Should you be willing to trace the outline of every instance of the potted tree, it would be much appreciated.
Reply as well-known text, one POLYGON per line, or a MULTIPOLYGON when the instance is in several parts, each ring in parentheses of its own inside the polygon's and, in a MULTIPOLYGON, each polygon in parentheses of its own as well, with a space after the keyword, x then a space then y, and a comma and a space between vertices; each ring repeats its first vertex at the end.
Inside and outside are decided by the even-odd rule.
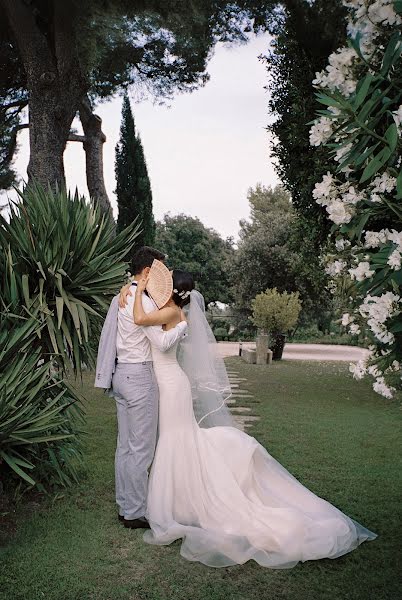
POLYGON ((301 308, 301 304, 298 292, 279 292, 274 288, 258 294, 252 302, 252 322, 259 328, 257 339, 257 355, 263 356, 268 349, 268 344, 270 341, 270 346, 273 353, 273 359, 277 360, 281 359, 286 339, 286 335, 287 331, 295 326, 297 322, 301 308))

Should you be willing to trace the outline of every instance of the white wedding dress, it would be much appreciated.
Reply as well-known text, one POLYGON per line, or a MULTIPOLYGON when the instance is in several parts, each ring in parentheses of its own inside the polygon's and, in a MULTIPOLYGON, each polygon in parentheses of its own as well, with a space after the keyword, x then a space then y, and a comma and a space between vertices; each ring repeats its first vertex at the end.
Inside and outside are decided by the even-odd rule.
POLYGON ((338 557, 354 549, 365 540, 372 540, 377 536, 345 515, 339 510, 307 489, 284 468, 252 437, 233 427, 218 426, 207 429, 199 427, 194 416, 191 390, 189 380, 176 359, 176 346, 164 354, 153 348, 154 367, 160 391, 159 426, 159 438, 149 480, 148 503, 148 517, 151 527, 144 535, 145 542, 166 545, 182 537, 181 553, 184 558, 214 567, 242 564, 251 559, 265 567, 276 568, 289 568, 301 561, 338 557))

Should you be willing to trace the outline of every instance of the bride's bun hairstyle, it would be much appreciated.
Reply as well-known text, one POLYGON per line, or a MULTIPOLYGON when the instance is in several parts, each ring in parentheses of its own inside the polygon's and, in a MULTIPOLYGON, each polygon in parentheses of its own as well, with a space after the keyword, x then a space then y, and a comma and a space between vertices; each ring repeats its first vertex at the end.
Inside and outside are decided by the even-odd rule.
POLYGON ((173 278, 173 293, 172 298, 176 305, 182 308, 187 305, 190 301, 190 293, 194 288, 194 280, 191 274, 187 272, 180 270, 173 270, 172 276, 173 278))

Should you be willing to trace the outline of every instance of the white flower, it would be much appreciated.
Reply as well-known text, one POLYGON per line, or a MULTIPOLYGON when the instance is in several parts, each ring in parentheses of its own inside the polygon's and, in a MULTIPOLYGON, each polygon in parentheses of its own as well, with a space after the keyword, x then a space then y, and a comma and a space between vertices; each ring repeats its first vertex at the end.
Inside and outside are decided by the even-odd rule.
POLYGON ((342 162, 344 158, 352 148, 352 144, 350 143, 338 148, 338 149, 335 154, 334 159, 337 162, 342 162))
POLYGON ((387 239, 395 244, 400 248, 402 249, 402 232, 399 232, 394 229, 390 231, 386 230, 387 232, 387 239))
POLYGON ((332 133, 332 121, 327 117, 322 117, 317 120, 311 128, 309 137, 310 145, 314 146, 318 146, 326 142, 331 137, 332 133))
POLYGON ((365 231, 365 240, 364 244, 366 248, 375 248, 386 242, 388 230, 382 230, 378 232, 376 231, 365 231))
POLYGON ((400 17, 395 11, 392 4, 385 3, 383 0, 378 0, 368 7, 368 14, 373 23, 378 23, 390 25, 399 24, 402 22, 400 17))
POLYGON ((396 185, 396 178, 392 176, 386 171, 382 175, 377 177, 371 182, 372 192, 378 192, 382 193, 387 192, 392 192, 396 185))
POLYGON ((335 242, 335 246, 338 251, 343 251, 343 250, 351 245, 351 243, 350 241, 343 238, 338 238, 335 242))
POLYGON ((363 261, 359 263, 357 267, 353 269, 349 269, 349 275, 350 273, 352 279, 356 279, 356 281, 362 281, 367 278, 371 277, 375 272, 375 271, 370 269, 370 263, 365 261, 363 261))
POLYGON ((401 267, 401 258, 402 258, 400 253, 398 250, 394 250, 390 255, 388 259, 387 264, 392 267, 391 268, 395 270, 399 270, 401 267))
POLYGON ((341 273, 344 269, 346 265, 346 262, 342 260, 336 260, 333 262, 328 264, 325 269, 326 273, 332 277, 333 277, 341 273))
POLYGON ((367 369, 367 373, 372 376, 376 378, 381 376, 382 374, 382 372, 378 369, 377 365, 370 365, 367 369))
POLYGON ((356 192, 355 188, 353 186, 349 187, 347 193, 343 196, 343 200, 348 203, 351 204, 355 204, 359 202, 363 197, 363 193, 361 192, 356 192))
POLYGON ((376 203, 382 202, 382 199, 380 195, 375 193, 371 194, 370 195, 370 201, 376 203))
POLYGON ((328 213, 330 220, 339 225, 350 222, 352 216, 352 212, 345 205, 341 200, 335 200, 328 204, 326 209, 328 213))
POLYGON ((344 313, 342 316, 341 325, 347 327, 345 326, 349 325, 354 319, 355 318, 348 313, 344 313))
POLYGON ((350 325, 349 329, 349 333, 352 335, 358 335, 362 332, 361 331, 358 325, 353 323, 353 324, 350 325))
POLYGON ((351 363, 349 367, 349 371, 352 373, 354 378, 358 380, 362 379, 366 373, 366 368, 363 360, 361 360, 356 363, 357 364, 351 363))
POLYGON ((401 367, 400 363, 396 360, 394 360, 391 365, 394 371, 398 371, 402 368, 401 367))
POLYGON ((377 378, 373 385, 373 387, 374 391, 385 397, 389 399, 393 397, 393 393, 395 390, 395 388, 388 386, 385 382, 384 377, 381 377, 377 378))
POLYGON ((402 129, 402 105, 400 105, 398 109, 396 111, 392 112, 393 117, 398 129, 402 129))
POLYGON ((327 174, 323 176, 321 182, 316 183, 313 192, 313 196, 319 204, 325 204, 328 203, 324 201, 318 202, 322 199, 329 198, 331 192, 333 188, 334 181, 331 173, 327 172, 327 174))
POLYGON ((357 83, 353 78, 351 74, 351 68, 354 60, 357 56, 353 49, 349 47, 342 47, 328 57, 328 64, 323 71, 316 73, 316 77, 313 81, 313 85, 320 87, 327 87, 332 90, 337 89, 346 96, 350 96, 355 91, 357 83))

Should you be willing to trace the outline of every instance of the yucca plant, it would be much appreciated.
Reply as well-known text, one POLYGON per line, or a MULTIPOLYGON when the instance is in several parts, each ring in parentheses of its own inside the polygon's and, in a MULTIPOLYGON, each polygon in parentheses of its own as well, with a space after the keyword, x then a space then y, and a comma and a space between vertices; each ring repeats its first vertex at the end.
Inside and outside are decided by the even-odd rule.
POLYGON ((38 308, 26 318, 19 317, 6 312, 0 314, 0 478, 8 480, 11 473, 32 486, 36 484, 42 488, 50 483, 61 485, 67 485, 76 478, 77 461, 72 458, 79 458, 81 452, 79 438, 83 422, 83 414, 79 398, 69 385, 54 372, 51 361, 43 361, 40 346, 33 350, 38 332, 38 308), (39 469, 41 476, 39 481, 35 474, 39 469))
POLYGON ((76 373, 80 373, 82 365, 93 366, 95 355, 94 348, 100 325, 112 297, 121 286, 128 265, 123 261, 138 234, 140 227, 135 223, 116 236, 114 222, 109 216, 103 215, 95 204, 77 195, 71 195, 64 190, 55 191, 33 184, 20 193, 20 201, 11 205, 11 213, 9 221, 0 215, 0 242, 5 256, 3 306, 24 308, 28 313, 38 308, 37 318, 42 326, 35 344, 45 356, 53 355, 64 370, 72 364, 76 373))

